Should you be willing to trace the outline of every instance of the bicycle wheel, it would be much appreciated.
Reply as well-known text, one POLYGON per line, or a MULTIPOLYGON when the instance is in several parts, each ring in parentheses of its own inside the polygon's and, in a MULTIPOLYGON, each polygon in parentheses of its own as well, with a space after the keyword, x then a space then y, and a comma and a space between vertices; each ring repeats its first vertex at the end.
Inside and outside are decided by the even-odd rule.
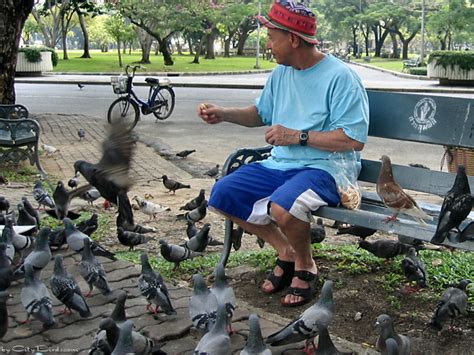
POLYGON ((171 114, 174 108, 175 102, 175 93, 171 87, 164 86, 159 88, 152 111, 154 115, 157 119, 164 120, 168 118, 171 114))
POLYGON ((107 115, 108 121, 110 125, 117 122, 124 122, 131 126, 130 127, 132 130, 136 125, 139 119, 140 114, 138 106, 134 101, 130 101, 125 97, 120 97, 113 102, 110 106, 107 115))

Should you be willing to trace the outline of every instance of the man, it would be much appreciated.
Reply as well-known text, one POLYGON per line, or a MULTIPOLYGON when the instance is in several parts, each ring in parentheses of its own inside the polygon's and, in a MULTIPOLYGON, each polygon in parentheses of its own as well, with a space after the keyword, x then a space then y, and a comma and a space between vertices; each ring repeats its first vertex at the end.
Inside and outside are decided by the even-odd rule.
MULTIPOLYGON (((330 157, 333 152, 341 152, 337 156, 346 158, 363 149, 368 134, 368 100, 360 80, 348 67, 336 58, 319 52, 316 48, 316 17, 306 6, 287 1, 277 1, 272 7, 267 17, 258 17, 259 21, 268 28, 268 44, 279 66, 273 71, 255 105, 244 108, 226 108, 207 103, 199 105, 198 114, 206 123, 214 124, 224 121, 250 127, 266 125, 270 126, 265 135, 266 142, 273 145, 271 157, 261 162, 246 165, 217 182, 212 190, 209 205, 249 232, 257 235, 276 249, 278 256, 277 265, 262 286, 262 292, 273 293, 290 286, 287 295, 281 299, 284 306, 296 306, 306 303, 312 299, 317 278, 317 268, 312 256, 310 244, 310 232, 311 212, 324 205, 337 206, 340 202, 336 180, 338 172, 337 158, 330 157)), ((354 164, 355 177, 361 164, 354 164)))

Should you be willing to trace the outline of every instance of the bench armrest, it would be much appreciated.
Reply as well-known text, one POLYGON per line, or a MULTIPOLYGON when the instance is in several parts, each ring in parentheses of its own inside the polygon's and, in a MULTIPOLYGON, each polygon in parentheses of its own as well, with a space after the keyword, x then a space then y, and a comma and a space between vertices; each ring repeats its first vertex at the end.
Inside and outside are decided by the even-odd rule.
POLYGON ((18 104, 0 104, 0 118, 13 119, 21 119, 28 118, 29 114, 29 113, 26 107, 22 105, 18 104))
POLYGON ((270 154, 272 146, 264 146, 266 147, 250 148, 246 148, 240 149, 231 154, 227 159, 224 164, 222 171, 222 176, 227 175, 236 170, 243 165, 262 160, 266 159, 270 154))
POLYGON ((27 118, 19 120, 17 119, 6 119, 0 118, 0 144, 10 143, 10 142, 14 145, 18 144, 22 144, 23 142, 36 141, 39 139, 40 131, 40 126, 38 122, 32 119, 27 119, 27 118))

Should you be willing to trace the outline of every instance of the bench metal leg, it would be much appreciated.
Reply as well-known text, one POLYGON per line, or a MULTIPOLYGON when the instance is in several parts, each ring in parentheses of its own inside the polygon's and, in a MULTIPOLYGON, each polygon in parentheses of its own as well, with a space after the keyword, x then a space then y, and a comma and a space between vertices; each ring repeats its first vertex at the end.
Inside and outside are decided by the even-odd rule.
POLYGON ((227 219, 226 218, 225 225, 225 233, 223 249, 221 255, 221 257, 219 263, 225 267, 228 260, 228 258, 230 254, 233 242, 232 237, 233 226, 233 222, 231 220, 227 219))

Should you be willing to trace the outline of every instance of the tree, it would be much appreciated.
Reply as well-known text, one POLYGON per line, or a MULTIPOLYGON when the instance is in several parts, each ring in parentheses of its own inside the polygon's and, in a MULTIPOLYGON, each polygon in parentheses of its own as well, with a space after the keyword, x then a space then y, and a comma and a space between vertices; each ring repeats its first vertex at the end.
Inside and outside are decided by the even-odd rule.
POLYGON ((108 33, 113 37, 117 45, 117 49, 119 65, 121 67, 123 66, 122 61, 121 47, 122 43, 127 36, 127 32, 133 31, 131 26, 126 24, 123 16, 117 13, 107 18, 105 22, 105 28, 108 33))
POLYGON ((88 25, 88 32, 90 37, 90 41, 96 44, 100 48, 102 52, 108 51, 108 46, 114 42, 114 40, 112 37, 107 31, 105 27, 105 23, 109 16, 104 15, 100 15, 90 20, 90 22, 88 25))
POLYGON ((15 95, 14 82, 18 50, 21 34, 25 23, 35 4, 35 0, 17 0, 13 1, 4 1, 0 2, 0 48, 2 48, 0 55, 0 104, 10 104, 15 103, 16 97, 15 95))
POLYGON ((26 45, 29 45, 33 38, 32 38, 35 33, 39 32, 39 27, 37 23, 31 15, 27 18, 27 19, 23 28, 22 34, 21 37, 23 41, 26 45))

